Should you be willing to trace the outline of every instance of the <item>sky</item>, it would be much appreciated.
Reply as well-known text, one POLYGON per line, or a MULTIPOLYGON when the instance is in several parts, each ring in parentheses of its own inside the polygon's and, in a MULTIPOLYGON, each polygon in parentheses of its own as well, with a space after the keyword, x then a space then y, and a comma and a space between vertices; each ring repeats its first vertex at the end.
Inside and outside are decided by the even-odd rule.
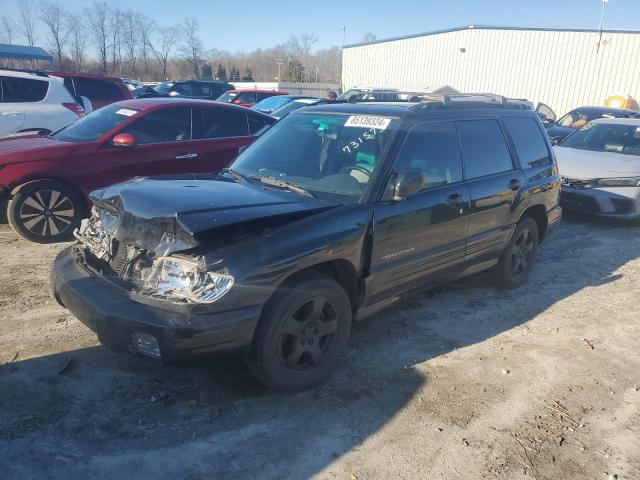
MULTIPOLYGON (((319 37, 316 49, 359 42, 366 33, 373 33, 379 39, 412 34, 472 24, 510 26, 583 28, 598 28, 602 0, 367 0, 297 0, 222 2, 211 0, 140 0, 132 1, 108 0, 109 5, 126 9, 131 8, 150 16, 159 26, 170 26, 185 17, 197 17, 201 23, 201 37, 207 50, 213 48, 235 52, 270 47, 283 42, 291 35, 305 32, 314 33, 319 37)), ((604 29, 640 29, 640 0, 609 0, 605 10, 604 29)), ((17 0, 0 0, 0 14, 18 20, 17 0)), ((69 10, 79 11, 91 4, 91 0, 61 0, 69 10)), ((42 33, 38 43, 46 48, 46 41, 42 33)))

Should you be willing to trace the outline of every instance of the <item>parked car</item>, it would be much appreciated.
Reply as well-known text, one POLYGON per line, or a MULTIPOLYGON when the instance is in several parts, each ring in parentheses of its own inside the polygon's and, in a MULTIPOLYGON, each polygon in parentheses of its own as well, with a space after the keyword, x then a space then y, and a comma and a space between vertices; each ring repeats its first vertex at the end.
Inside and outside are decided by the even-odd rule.
POLYGON ((61 78, 51 76, 43 72, 4 69, 0 69, 0 135, 22 132, 38 132, 49 133, 62 127, 72 122, 85 113, 81 103, 82 99, 75 99, 65 87, 61 78))
POLYGON ((601 216, 625 219, 640 219, 640 119, 630 118, 602 118, 589 123, 565 138, 555 150, 562 182, 561 204, 564 208, 601 216))
POLYGON ((215 100, 222 94, 227 91, 233 89, 233 85, 219 81, 187 80, 185 81, 172 81, 162 82, 153 86, 144 86, 134 90, 134 97, 139 98, 170 97, 182 97, 215 100))
POLYGON ((94 212, 79 228, 79 243, 62 251, 55 261, 51 282, 56 299, 96 333, 104 345, 168 361, 182 355, 241 349, 257 377, 273 389, 287 391, 310 387, 325 378, 336 365, 348 342, 352 321, 376 313, 412 291, 491 268, 498 284, 510 288, 524 284, 532 268, 540 241, 547 237, 562 215, 558 202, 560 182, 550 144, 535 113, 518 105, 465 102, 460 96, 442 102, 370 104, 333 103, 297 110, 276 124, 244 151, 222 175, 176 176, 130 181, 93 192, 94 212))
POLYGON ((234 159, 240 148, 246 146, 263 130, 276 121, 269 116, 230 105, 198 100, 174 99, 147 99, 118 102, 99 109, 49 136, 31 135, 8 136, 0 139, 0 203, 6 206, 8 220, 15 231, 24 237, 35 242, 46 243, 70 239, 81 219, 89 213, 88 192, 132 177, 159 174, 202 172, 217 172, 234 159))
POLYGON ((109 104, 119 101, 130 99, 132 98, 130 91, 120 78, 94 74, 82 73, 58 72, 50 72, 50 74, 64 79, 64 83, 68 90, 76 97, 86 97, 91 101, 92 111, 109 104))
POLYGON ((305 98, 301 99, 297 99, 291 102, 289 102, 271 112, 269 115, 277 119, 280 119, 292 112, 298 109, 306 107, 315 105, 322 101, 321 99, 313 98, 305 98))
POLYGON ((358 87, 349 89, 338 96, 336 100, 340 100, 350 102, 356 102, 362 100, 384 100, 388 101, 397 100, 402 100, 399 89, 388 88, 368 87, 358 87))
POLYGON ((230 90, 220 96, 217 101, 225 103, 231 103, 242 106, 251 107, 257 103, 267 98, 279 95, 288 95, 288 92, 284 91, 258 90, 241 90, 238 89, 234 90, 230 90))
POLYGON ((137 80, 123 78, 122 80, 126 87, 131 91, 143 86, 145 85, 141 82, 137 80))
POLYGON ((275 95, 277 96, 272 96, 260 101, 253 106, 252 109, 257 110, 263 113, 270 114, 275 110, 283 106, 296 100, 305 99, 310 99, 317 102, 322 99, 303 95, 275 95))
POLYGON ((593 120, 600 118, 640 118, 640 112, 631 110, 594 106, 580 107, 569 112, 556 121, 556 115, 551 108, 542 103, 538 105, 537 110, 553 143, 559 142, 572 132, 593 120))

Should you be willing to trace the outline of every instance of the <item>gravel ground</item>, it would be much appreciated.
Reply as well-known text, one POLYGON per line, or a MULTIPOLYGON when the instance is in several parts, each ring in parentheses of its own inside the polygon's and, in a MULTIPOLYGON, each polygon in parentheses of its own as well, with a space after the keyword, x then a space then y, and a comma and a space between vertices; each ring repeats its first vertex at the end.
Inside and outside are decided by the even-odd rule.
POLYGON ((640 281, 640 243, 637 226, 569 218, 541 248, 539 261, 527 285, 513 292, 496 289, 481 275, 426 292, 355 326, 350 345, 337 372, 323 386, 296 395, 281 395, 263 389, 240 364, 211 359, 184 366, 166 366, 102 349, 91 332, 51 299, 47 282, 50 266, 60 246, 35 245, 21 239, 6 226, 0 228, 0 479, 112 479, 227 479, 377 478, 640 479, 640 306, 636 295, 640 281))

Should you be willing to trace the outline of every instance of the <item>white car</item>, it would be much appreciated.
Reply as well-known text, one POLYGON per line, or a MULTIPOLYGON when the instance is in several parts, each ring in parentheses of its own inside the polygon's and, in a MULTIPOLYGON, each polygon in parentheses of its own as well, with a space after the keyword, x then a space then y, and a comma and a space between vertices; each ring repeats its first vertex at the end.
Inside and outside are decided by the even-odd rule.
POLYGON ((63 81, 60 77, 51 76, 41 72, 21 71, 5 69, 0 69, 0 135, 29 131, 40 131, 44 133, 51 133, 69 124, 85 113, 83 106, 78 103, 64 85, 63 81))
POLYGON ((600 216, 627 219, 640 219, 640 119, 630 118, 604 118, 592 121, 568 136, 554 149, 560 174, 562 178, 561 205, 568 210, 575 210, 600 216))

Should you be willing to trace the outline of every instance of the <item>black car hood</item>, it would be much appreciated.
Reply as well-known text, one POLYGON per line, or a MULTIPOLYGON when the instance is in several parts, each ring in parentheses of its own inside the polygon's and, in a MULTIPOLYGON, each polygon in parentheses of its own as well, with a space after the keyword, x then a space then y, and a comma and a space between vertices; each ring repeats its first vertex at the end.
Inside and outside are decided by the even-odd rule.
POLYGON ((116 236, 120 241, 153 251, 159 255, 165 255, 173 251, 194 247, 202 243, 225 243, 243 236, 252 236, 265 230, 335 206, 318 199, 283 190, 275 189, 251 182, 242 182, 215 175, 181 175, 171 176, 137 178, 93 192, 90 196, 96 205, 117 214, 119 221, 116 236))

